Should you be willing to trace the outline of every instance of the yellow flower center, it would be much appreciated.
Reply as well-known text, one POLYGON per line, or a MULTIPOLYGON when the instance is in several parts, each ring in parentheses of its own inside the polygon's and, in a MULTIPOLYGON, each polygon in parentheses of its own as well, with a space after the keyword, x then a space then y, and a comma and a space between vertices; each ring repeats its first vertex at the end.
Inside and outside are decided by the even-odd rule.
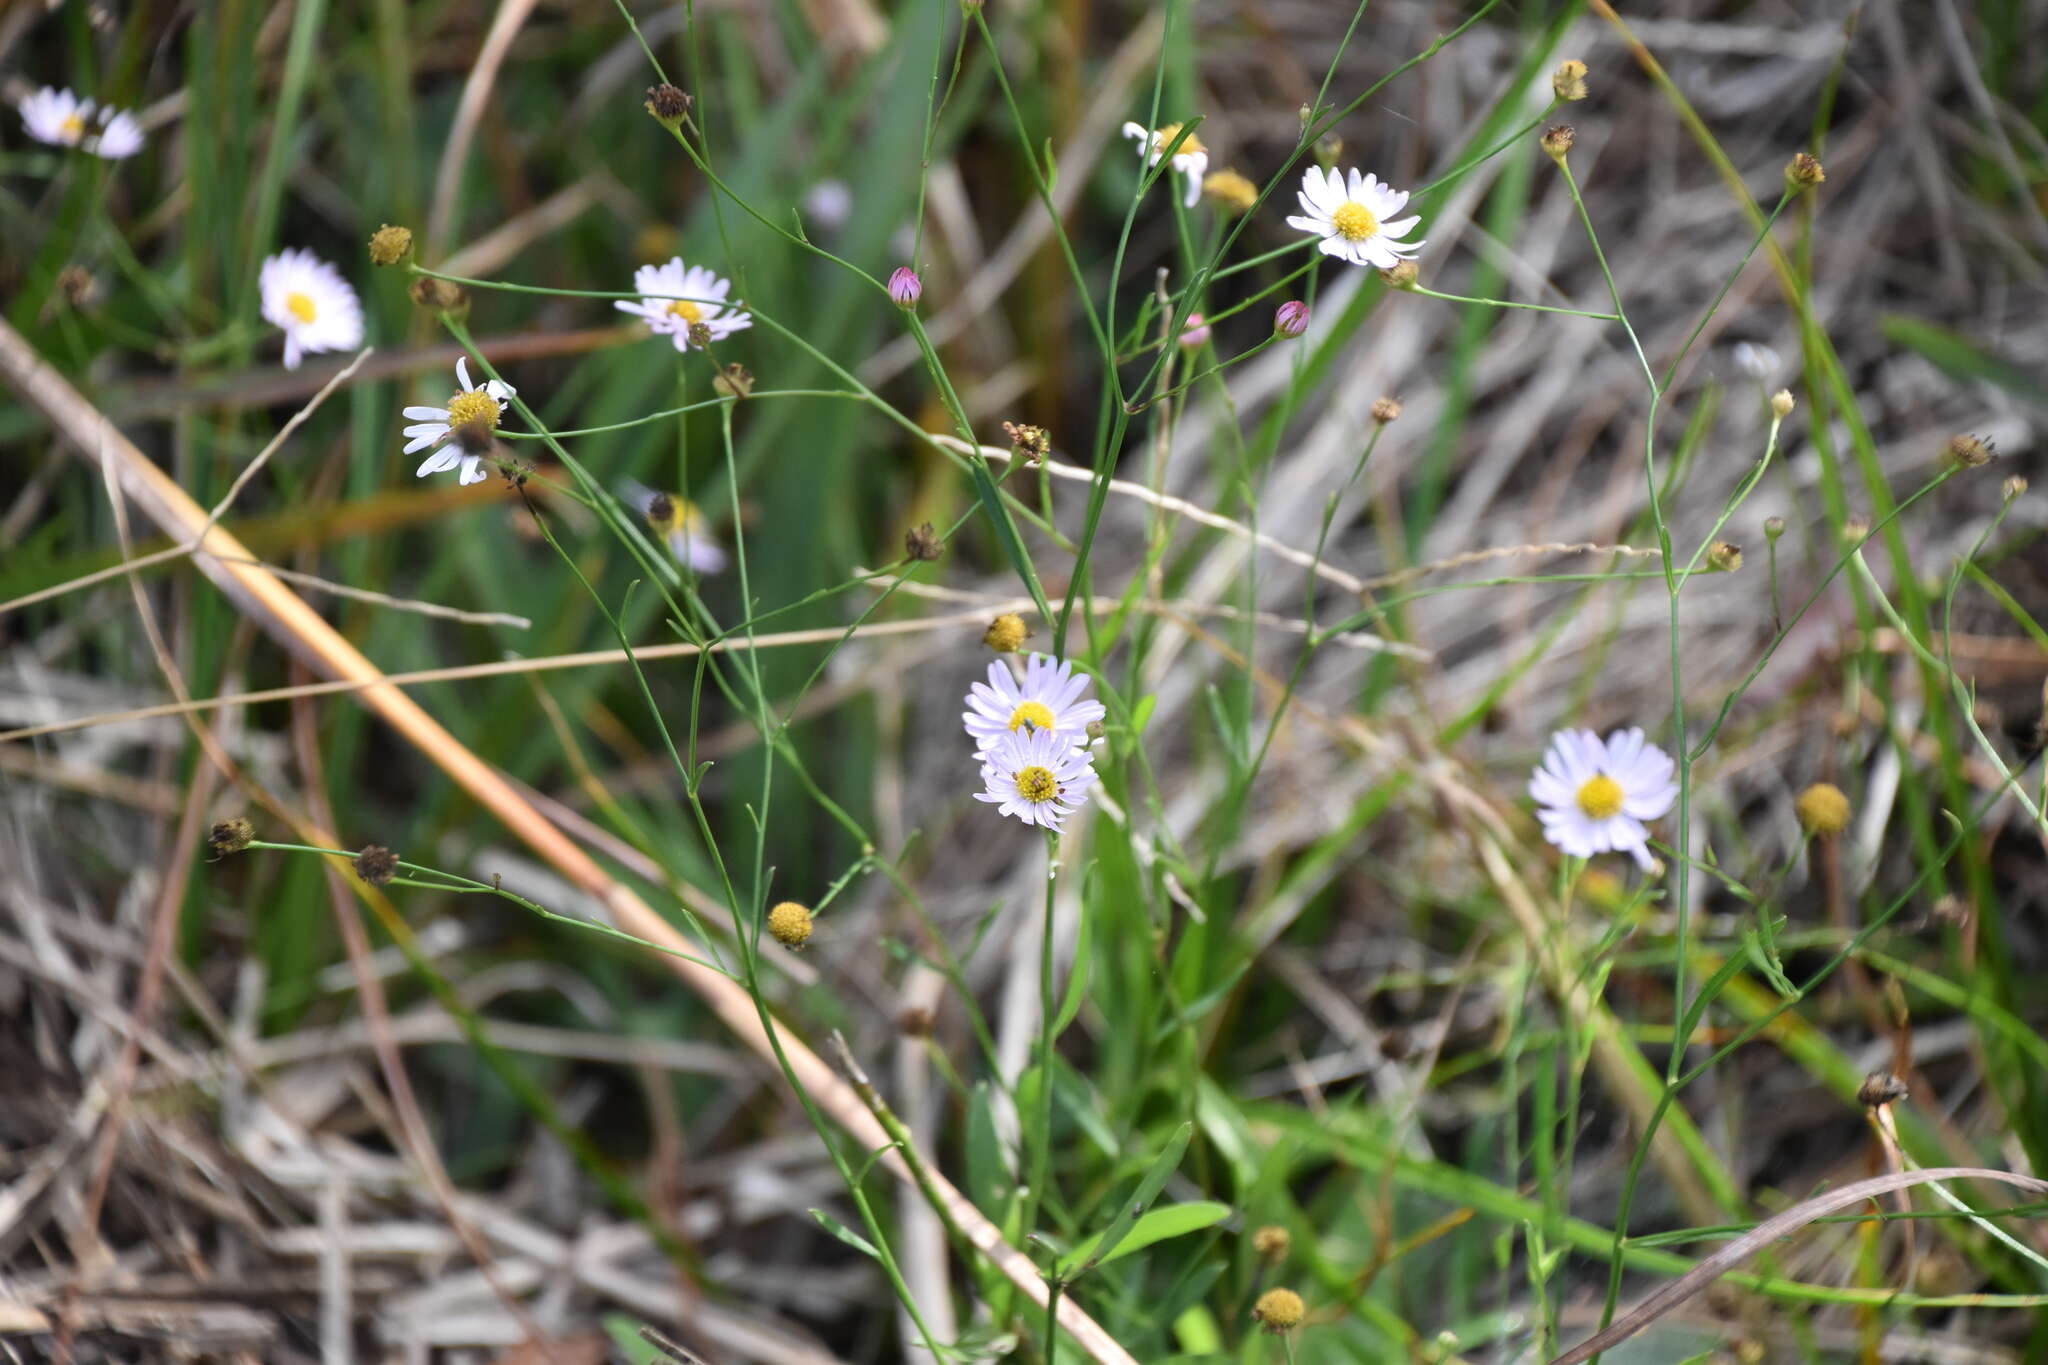
POLYGON ((82 137, 85 131, 85 125, 83 119, 75 113, 65 117, 59 128, 60 134, 64 140, 75 143, 82 137))
POLYGON ((1021 726, 1028 725, 1035 729, 1055 729, 1055 717, 1052 711, 1042 703, 1035 701, 1025 701, 1014 710, 1009 722, 1009 730, 1016 731, 1021 726))
POLYGON ((1015 780, 1019 794, 1029 801, 1040 804, 1052 801, 1059 795, 1059 785, 1053 771, 1042 766, 1032 765, 1024 768, 1017 773, 1015 780))
POLYGON ((1619 783, 1606 774, 1598 774, 1586 781, 1580 788, 1576 797, 1577 803, 1584 814, 1593 819, 1603 820, 1613 817, 1621 811, 1625 794, 1619 783))
POLYGON ((314 300, 305 293, 295 291, 287 294, 285 301, 286 309, 303 324, 310 324, 315 321, 317 310, 314 300))
POLYGON ((1348 240, 1354 242, 1366 240, 1379 232, 1379 223, 1375 215, 1364 205, 1354 200, 1346 202, 1336 209, 1332 216, 1333 223, 1339 234, 1348 240))
POLYGON ((480 425, 484 430, 495 430, 499 423, 501 412, 499 403, 482 389, 455 394, 448 402, 449 426, 453 429, 474 429, 480 425))
POLYGON ((703 310, 696 302, 685 300, 671 301, 666 310, 668 314, 683 319, 688 325, 704 321, 703 310))
MULTIPOLYGON (((1156 131, 1154 135, 1156 153, 1163 155, 1180 131, 1183 125, 1179 123, 1173 123, 1156 131)), ((1191 134, 1180 143, 1175 153, 1177 157, 1191 154, 1204 153, 1206 149, 1197 135, 1191 134)))

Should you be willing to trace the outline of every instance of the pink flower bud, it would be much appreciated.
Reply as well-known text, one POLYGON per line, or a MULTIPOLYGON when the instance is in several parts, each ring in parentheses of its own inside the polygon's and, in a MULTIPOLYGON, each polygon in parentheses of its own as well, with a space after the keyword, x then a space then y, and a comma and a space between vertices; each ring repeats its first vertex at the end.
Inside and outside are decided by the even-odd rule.
POLYGON ((1291 300, 1280 305, 1275 314, 1274 329, 1277 335, 1289 338, 1297 338, 1305 334, 1309 326, 1310 312, 1309 306, 1298 300, 1291 300))
POLYGON ((1179 338, 1179 344, 1186 349, 1196 349, 1207 343, 1211 336, 1211 329, 1200 312, 1190 313, 1186 320, 1185 327, 1179 338))
POLYGON ((908 266, 900 266, 891 274, 887 286, 888 292, 894 304, 905 309, 915 309, 922 295, 922 283, 917 274, 908 266))

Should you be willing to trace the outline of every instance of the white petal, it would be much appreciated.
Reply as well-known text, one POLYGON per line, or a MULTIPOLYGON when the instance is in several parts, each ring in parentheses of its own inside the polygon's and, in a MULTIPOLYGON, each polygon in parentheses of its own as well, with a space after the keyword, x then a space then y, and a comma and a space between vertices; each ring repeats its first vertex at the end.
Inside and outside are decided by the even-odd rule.
POLYGON ((458 387, 461 392, 470 392, 474 387, 470 381, 466 365, 466 356, 459 356, 456 363, 456 373, 458 380, 458 387))
POLYGON ((416 477, 425 477, 454 467, 459 461, 461 457, 454 449, 444 448, 437 451, 420 464, 416 472, 416 477))
POLYGON ((462 486, 482 482, 488 475, 483 459, 479 456, 465 456, 463 460, 463 469, 458 481, 462 486))

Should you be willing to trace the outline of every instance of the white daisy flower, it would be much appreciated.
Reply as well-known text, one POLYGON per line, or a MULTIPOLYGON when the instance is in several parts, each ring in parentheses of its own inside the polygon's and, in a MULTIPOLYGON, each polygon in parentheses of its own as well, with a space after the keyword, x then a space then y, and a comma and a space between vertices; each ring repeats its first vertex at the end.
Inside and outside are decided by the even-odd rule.
POLYGON ((1781 363, 1778 353, 1767 345, 1740 340, 1731 347, 1732 359, 1737 369, 1746 376, 1760 383, 1769 379, 1777 373, 1781 363))
MULTIPOLYGON (((1191 209, 1199 201, 1209 161, 1206 148, 1196 135, 1191 133, 1180 143, 1171 160, 1171 168, 1185 179, 1184 204, 1191 209)), ((1126 122, 1122 128, 1123 135, 1138 140, 1140 155, 1144 157, 1148 167, 1156 165, 1182 128, 1182 123, 1169 124, 1158 130, 1149 130, 1134 122, 1126 122)))
POLYGON ((145 143, 140 126, 131 114, 108 106, 95 117, 95 101, 79 98, 73 91, 44 87, 24 98, 19 107, 27 133, 46 144, 80 148, 106 159, 125 159, 139 152, 145 143))
POLYGON ((487 476, 485 462, 507 401, 517 390, 497 379, 472 388, 464 356, 456 361, 456 375, 460 388, 444 408, 421 405, 405 406, 402 414, 415 422, 402 430, 409 439, 403 453, 408 454, 439 445, 415 472, 420 478, 461 465, 459 483, 465 485, 483 481, 487 476))
POLYGON ((622 300, 615 301, 616 308, 644 319, 656 334, 670 336, 678 352, 690 349, 688 334, 692 324, 701 323, 708 327, 712 341, 721 341, 733 333, 751 327, 751 317, 742 309, 726 305, 731 283, 705 267, 685 267, 681 257, 673 257, 666 265, 644 265, 635 272, 634 288, 642 297, 638 303, 622 300))
POLYGON ((630 501, 641 513, 654 533, 668 546, 679 561, 701 576, 720 573, 728 563, 727 553, 712 534, 709 520, 695 503, 680 495, 651 489, 629 478, 623 481, 624 489, 630 501))
POLYGON ((989 751, 983 754, 982 777, 986 790, 975 794, 977 800, 998 804, 1000 812, 1056 832, 1065 818, 1081 807, 1096 779, 1089 750, 1072 745, 1048 729, 1031 728, 1014 732, 1006 731, 989 751))
POLYGON ((1653 867, 1644 821, 1660 818, 1671 809, 1679 793, 1673 759, 1647 740, 1639 727, 1612 732, 1604 742, 1590 730, 1563 730, 1554 734, 1541 766, 1533 774, 1529 787, 1546 839, 1570 855, 1583 858, 1605 851, 1628 851, 1645 870, 1653 867))
POLYGON ((814 184, 807 192, 803 201, 804 214, 811 223, 827 231, 834 231, 843 226, 851 215, 853 204, 852 192, 844 182, 836 179, 825 179, 814 184))
POLYGON ((1056 661, 1042 654, 1033 654, 1028 661, 1021 686, 1001 660, 989 663, 987 684, 971 683, 962 719, 980 757, 993 749, 1002 737, 1020 730, 1051 733, 1065 745, 1081 746, 1087 743, 1086 727, 1106 716, 1105 706, 1097 700, 1080 700, 1090 681, 1088 674, 1074 672, 1070 661, 1056 661))
POLYGON ((304 249, 292 248, 266 258, 259 275, 262 314, 265 320, 284 330, 284 362, 287 369, 297 369, 306 353, 348 350, 361 345, 364 330, 362 309, 357 294, 336 268, 304 249))
POLYGON ((1419 216, 1395 218, 1411 197, 1407 192, 1396 191, 1370 174, 1361 175, 1357 169, 1324 171, 1312 166, 1305 170, 1302 187, 1297 196, 1305 214, 1286 218, 1287 225, 1323 237, 1320 251, 1356 264, 1389 270, 1415 254, 1425 243, 1400 240, 1419 223, 1419 216))

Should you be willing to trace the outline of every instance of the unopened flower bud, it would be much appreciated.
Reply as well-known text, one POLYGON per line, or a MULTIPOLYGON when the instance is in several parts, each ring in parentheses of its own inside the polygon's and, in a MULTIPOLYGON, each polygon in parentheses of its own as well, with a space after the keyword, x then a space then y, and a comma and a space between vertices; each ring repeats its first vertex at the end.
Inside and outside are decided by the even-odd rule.
POLYGON ((1964 468, 1976 468, 1988 463, 1995 453, 1995 448, 1991 442, 1975 436, 1966 434, 1957 434, 1949 439, 1946 445, 1946 455, 1951 464, 1964 468))
POLYGON ((1786 527, 1785 519, 1781 516, 1774 515, 1766 518, 1763 524, 1763 530, 1767 540, 1774 543, 1785 533, 1786 527))
POLYGON ((983 642, 996 653, 1013 653, 1018 651, 1029 634, 1029 629, 1020 615, 1013 613, 1007 613, 994 619, 984 633, 983 642))
POLYGON ((1788 187, 1794 194, 1822 183, 1826 180, 1822 163, 1808 153, 1800 152, 1790 161, 1785 170, 1785 179, 1788 187))
POLYGON ((1581 60, 1569 59, 1559 65, 1552 75, 1552 87, 1557 100, 1571 102, 1585 99, 1589 93, 1586 78, 1588 71, 1587 65, 1581 60))
POLYGON ((688 324, 685 334, 689 347, 700 351, 708 350, 714 339, 708 324, 698 321, 688 324))
POLYGON ((2024 494, 2028 488, 2028 481, 2023 477, 2015 475, 2006 480, 2002 489, 2002 494, 2007 503, 2015 500, 2024 494))
POLYGON ((1248 213, 1258 202, 1258 189, 1254 182, 1236 170, 1224 169, 1207 175, 1203 181, 1203 193, 1220 207, 1237 214, 1248 213))
POLYGON ((1308 329, 1310 318, 1310 309, 1306 303, 1298 300, 1289 300, 1279 306, 1274 317, 1274 330, 1277 335, 1288 338, 1297 338, 1305 334, 1308 329))
POLYGON ((1184 329, 1178 339, 1179 345, 1185 349, 1195 350, 1206 344, 1211 339, 1212 331, 1203 314, 1195 311, 1187 317, 1184 329))
POLYGON ((1575 144, 1576 135, 1575 128, 1567 123, 1551 126, 1540 138, 1542 149, 1556 162, 1562 165, 1575 144))
POLYGON ((904 543, 907 557, 915 561, 927 562, 939 559, 942 549, 942 542, 931 522, 926 521, 906 532, 904 543))
POLYGON ((1399 418, 1403 410, 1400 401, 1390 396, 1382 396, 1373 401, 1369 411, 1371 418, 1374 422, 1383 426, 1399 418))
POLYGON ((1831 837, 1841 833, 1848 827, 1851 811, 1849 800, 1840 788, 1830 783, 1814 783, 1800 793, 1795 803, 1796 814, 1802 827, 1810 836, 1831 837))
POLYGON ((1402 290, 1413 290, 1417 285, 1420 271, 1413 260, 1401 260, 1392 268, 1382 269, 1378 272, 1380 279, 1391 288, 1402 290))
POLYGON ((437 312, 458 312, 467 306, 467 295, 460 287, 448 281, 429 276, 422 275, 415 278, 409 289, 410 298, 422 309, 437 312))
POLYGON ((801 948, 812 935, 814 924, 812 912, 802 904, 792 901, 784 901, 774 906, 769 912, 767 926, 770 933, 779 943, 791 948, 801 948))
POLYGON ((216 856, 225 856, 241 852, 253 841, 255 833, 252 823, 244 818, 237 817, 218 822, 211 826, 206 840, 210 849, 216 856))
POLYGON ((1740 570, 1743 560, 1742 552, 1739 546, 1724 540, 1717 540, 1710 544, 1707 555, 1707 562, 1710 568, 1717 572, 1735 572, 1740 570))
POLYGON ((1869 538, 1872 532, 1871 524, 1867 516, 1859 513, 1852 513, 1845 518, 1842 526, 1840 539, 1847 545, 1853 546, 1861 543, 1869 538))
POLYGON ((645 106, 648 113, 667 128, 676 129, 686 116, 691 104, 691 97, 685 92, 672 84, 665 82, 648 88, 645 106))
POLYGON ((1780 420, 1792 414, 1796 404, 1793 396, 1788 389, 1780 389, 1770 397, 1770 408, 1773 415, 1780 420))
POLYGON ((407 227, 384 224, 369 239, 368 247, 369 255, 373 265, 383 267, 397 264, 410 251, 412 244, 412 234, 407 227))
POLYGON ((1327 172, 1342 156, 1345 144, 1342 138, 1333 133, 1327 133, 1317 141, 1313 149, 1316 160, 1327 172))
POLYGON ((922 296, 922 284, 918 275, 907 265, 898 267, 889 278, 887 287, 890 298, 900 309, 915 309, 922 296))
POLYGON ((1297 113, 1300 125, 1304 130, 1313 122, 1315 114, 1313 106, 1308 103, 1304 103, 1299 106, 1297 113))
POLYGON ((383 886, 390 882, 398 869, 398 859, 391 849, 376 844, 365 845, 353 861, 354 871, 365 884, 373 886, 383 886))

